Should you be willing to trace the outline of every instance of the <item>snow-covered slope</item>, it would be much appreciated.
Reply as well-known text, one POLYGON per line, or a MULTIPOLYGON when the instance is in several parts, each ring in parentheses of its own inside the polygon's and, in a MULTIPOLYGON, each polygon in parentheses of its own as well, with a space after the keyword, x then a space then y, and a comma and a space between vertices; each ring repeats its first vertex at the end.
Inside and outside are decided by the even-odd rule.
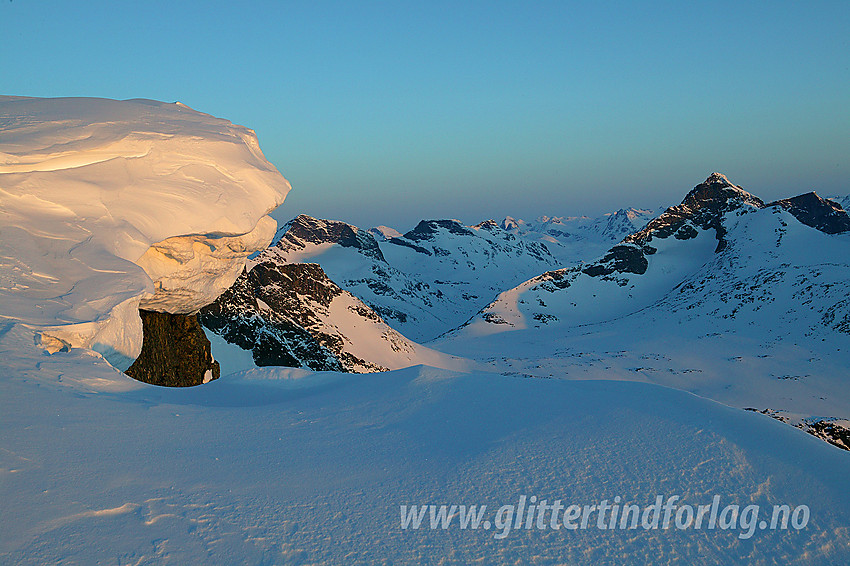
POLYGON ((342 222, 317 219, 302 215, 294 219, 281 229, 279 241, 264 255, 266 261, 277 261, 281 264, 308 262, 318 263, 333 281, 362 300, 390 324, 414 340, 428 340, 460 324, 494 298, 497 293, 522 281, 537 272, 560 265, 543 243, 520 239, 504 231, 491 220, 469 228, 453 220, 423 221, 414 229, 399 237, 389 228, 379 231, 380 241, 371 233, 342 222))
POLYGON ((43 99, 0 96, 0 306, 6 353, 27 357, 39 353, 31 344, 23 353, 19 346, 29 341, 51 352, 73 348, 90 348, 105 356, 114 366, 125 369, 141 350, 142 330, 137 308, 175 313, 191 313, 209 302, 233 283, 249 254, 266 246, 274 234, 275 222, 266 214, 282 202, 290 185, 263 156, 253 131, 180 105, 144 100, 119 101, 88 98, 43 99))
POLYGON ((763 206, 762 201, 729 182, 724 176, 715 173, 691 191, 680 205, 672 207, 612 248, 600 259, 583 265, 547 272, 503 293, 460 331, 469 334, 487 334, 549 323, 560 320, 573 325, 599 322, 634 312, 650 305, 661 298, 686 277, 701 267, 726 245, 726 219, 748 214, 763 206))
POLYGON ((529 221, 507 217, 499 224, 504 230, 527 241, 537 241, 544 242, 550 251, 558 260, 561 267, 565 267, 598 255, 628 235, 640 229, 656 214, 649 210, 633 208, 626 208, 597 217, 580 216, 564 217, 556 217, 542 216, 535 221, 529 221))
POLYGON ((832 422, 840 432, 831 438, 841 446, 850 413, 850 375, 845 368, 850 364, 850 304, 846 290, 850 275, 850 234, 846 212, 812 194, 764 205, 759 200, 715 174, 689 194, 682 205, 672 208, 613 248, 601 259, 578 268, 549 272, 508 291, 465 326, 433 346, 495 363, 504 371, 539 376, 569 375, 574 378, 636 379, 677 387, 732 405, 763 410, 814 431, 832 422))
POLYGON ((362 372, 382 371, 424 364, 438 367, 461 368, 464 362, 412 342, 387 325, 371 308, 327 278, 321 267, 315 264, 282 264, 276 260, 275 253, 267 250, 256 257, 250 270, 243 273, 233 286, 199 313, 201 323, 234 347, 249 351, 252 357, 240 366, 226 363, 233 355, 232 349, 225 352, 220 343, 215 355, 222 360, 224 373, 260 366, 283 366, 335 371, 362 372))
POLYGON ((849 455, 762 415, 732 409, 686 393, 641 383, 571 382, 481 374, 461 375, 421 367, 363 376, 265 368, 189 389, 154 388, 117 374, 94 393, 67 384, 0 379, 0 498, 7 512, 0 514, 0 564, 248 564, 582 564, 843 564, 850 560, 850 497, 846 488, 849 455), (530 501, 597 506, 603 502, 652 506, 658 497, 679 497, 668 529, 600 529, 594 512, 585 530, 551 529, 551 511, 544 516, 543 527, 496 528, 498 508, 530 501), (419 529, 401 527, 401 505, 486 505, 479 528, 462 528, 456 513, 447 528, 431 529, 428 513, 419 529), (675 511, 684 506, 710 505, 717 495, 720 509, 737 504, 736 528, 675 528, 675 511), (758 521, 770 521, 773 505, 808 506, 810 518, 802 529, 761 529, 758 521), (744 508, 759 505, 757 521, 744 508), (110 394, 126 385, 136 390, 110 394))

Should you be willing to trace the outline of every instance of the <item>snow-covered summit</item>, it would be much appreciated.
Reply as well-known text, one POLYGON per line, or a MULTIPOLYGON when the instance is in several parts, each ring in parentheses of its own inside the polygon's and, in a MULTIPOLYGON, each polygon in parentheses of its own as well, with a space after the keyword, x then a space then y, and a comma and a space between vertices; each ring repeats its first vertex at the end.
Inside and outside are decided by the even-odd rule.
POLYGON ((528 240, 539 240, 553 246, 552 253, 563 260, 569 260, 575 255, 571 248, 580 243, 581 247, 600 247, 599 251, 641 228, 656 215, 655 211, 631 207, 607 213, 597 217, 585 216, 552 216, 544 215, 531 222, 509 216, 505 217, 499 225, 505 231, 528 240))
POLYGON ((369 232, 347 223, 338 221, 315 218, 302 214, 288 222, 279 230, 280 237, 274 247, 284 252, 289 262, 297 262, 296 257, 302 253, 308 258, 314 248, 337 244, 343 247, 354 248, 367 257, 384 262, 384 258, 374 236, 369 232))
POLYGON ((665 212, 649 222, 643 229, 625 238, 623 243, 639 245, 646 252, 652 253, 648 244, 654 238, 665 238, 675 234, 678 239, 688 239, 695 228, 706 230, 714 230, 718 244, 718 252, 725 244, 723 237, 725 232, 721 222, 725 214, 732 211, 746 212, 764 207, 763 201, 736 185, 730 183, 726 177, 719 173, 712 173, 704 182, 697 185, 687 194, 680 205, 668 208, 665 212))
POLYGON ((35 334, 35 341, 49 351, 79 347, 97 350, 118 367, 124 367, 140 353, 142 336, 137 308, 187 314, 208 303, 233 283, 249 254, 266 246, 275 232, 275 222, 266 214, 279 205, 289 190, 289 184, 263 155, 253 131, 176 103, 172 104, 146 100, 121 101, 92 98, 58 98, 0 97, 0 275, 0 316, 17 329, 12 335, 35 334))
MULTIPOLYGON (((730 245, 729 231, 747 223, 744 218, 763 210, 785 209, 800 222, 827 234, 834 234, 844 231, 845 221, 850 226, 846 213, 836 204, 813 195, 802 195, 766 206, 762 200, 730 182, 721 173, 712 173, 706 180, 692 189, 679 205, 671 207, 611 248, 599 259, 579 266, 549 271, 503 293, 462 331, 485 334, 534 325, 549 324, 558 320, 569 321, 574 325, 599 322, 635 312, 656 302, 690 275, 700 270, 730 245), (553 292, 560 300, 554 301, 553 292)), ((760 244, 751 253, 764 251, 760 244)))

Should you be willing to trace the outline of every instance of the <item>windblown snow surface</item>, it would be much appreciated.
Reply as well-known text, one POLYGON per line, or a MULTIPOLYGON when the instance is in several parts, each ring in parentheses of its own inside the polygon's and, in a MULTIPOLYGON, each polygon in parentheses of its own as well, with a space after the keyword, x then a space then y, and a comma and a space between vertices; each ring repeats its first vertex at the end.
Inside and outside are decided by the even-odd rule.
MULTIPOLYGON (((736 409, 680 391, 648 383, 523 378, 484 372, 459 373, 422 366, 371 374, 312 373, 295 369, 254 369, 190 389, 166 389, 135 382, 118 371, 94 348, 101 343, 93 330, 113 321, 115 337, 126 331, 115 308, 144 301, 164 309, 189 310, 210 285, 205 267, 188 270, 198 277, 153 275, 140 259, 170 237, 190 238, 195 252, 211 239, 252 234, 268 208, 281 200, 287 185, 262 157, 248 131, 179 106, 142 101, 3 99, 2 145, 5 171, 2 175, 3 315, 0 342, 0 564, 601 564, 650 563, 845 564, 850 558, 850 497, 846 488, 849 454, 765 416, 736 409), (809 507, 811 517, 802 529, 739 529, 546 529, 517 527, 501 538, 495 527, 496 509, 527 497, 591 505, 620 497, 622 502, 648 506, 658 497, 680 496, 684 504, 758 505, 766 515, 774 504, 809 507), (483 524, 462 530, 455 515, 447 529, 401 528, 401 505, 487 505, 483 524), (36 337, 48 328, 94 324, 53 353, 36 346, 36 337), (151 143, 118 152, 109 141, 139 138, 151 143), (174 146, 158 154, 155 147, 170 140, 174 146), (180 280, 182 285, 154 285, 159 280, 180 280)), ((240 244, 226 262, 241 267, 249 246, 240 244)), ((165 245, 167 258, 188 247, 165 245)))
MULTIPOLYGON (((848 454, 768 417, 731 408, 675 390, 640 383, 528 379, 490 374, 459 374, 422 367, 375 374, 308 374, 301 370, 266 370, 227 376, 200 387, 176 390, 137 384, 115 372, 93 387, 16 376, 4 368, 0 406, 3 445, 0 454, 0 493, 5 511, 0 518, 0 562, 28 564, 512 564, 647 563, 844 564, 848 558, 850 501, 846 488, 848 454), (659 496, 680 495, 688 505, 707 504, 718 494, 723 505, 809 505, 812 518, 803 530, 756 530, 750 539, 740 539, 741 530, 617 530, 515 529, 499 540, 495 529, 460 529, 457 517, 447 530, 400 528, 400 505, 487 504, 487 520, 494 521, 497 507, 516 503, 521 495, 592 505, 618 497, 645 507, 659 496)), ((71 371, 97 374, 78 357, 71 371)))
POLYGON ((5 333, 32 335, 38 345, 50 351, 79 347, 95 349, 117 367, 126 368, 140 353, 142 336, 138 308, 188 314, 211 302, 235 281, 248 255, 267 246, 277 225, 267 214, 281 203, 290 185, 264 157, 253 131, 180 105, 144 100, 120 101, 78 98, 48 99, 0 96, 0 274, 0 296, 5 333))

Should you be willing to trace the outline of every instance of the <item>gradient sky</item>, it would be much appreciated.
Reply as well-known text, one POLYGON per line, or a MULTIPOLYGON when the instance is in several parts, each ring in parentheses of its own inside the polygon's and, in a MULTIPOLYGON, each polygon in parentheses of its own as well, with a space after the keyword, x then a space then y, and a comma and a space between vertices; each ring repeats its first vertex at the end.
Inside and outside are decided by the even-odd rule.
POLYGON ((255 129, 265 154, 293 184, 293 192, 276 216, 283 220, 301 213, 347 220, 365 227, 383 223, 407 230, 420 218, 452 217, 471 223, 490 217, 595 214, 621 207, 671 205, 714 170, 768 200, 815 190, 823 195, 850 194, 850 1, 692 2, 131 2, 0 0, 0 93, 37 96, 91 96, 176 101, 255 129))

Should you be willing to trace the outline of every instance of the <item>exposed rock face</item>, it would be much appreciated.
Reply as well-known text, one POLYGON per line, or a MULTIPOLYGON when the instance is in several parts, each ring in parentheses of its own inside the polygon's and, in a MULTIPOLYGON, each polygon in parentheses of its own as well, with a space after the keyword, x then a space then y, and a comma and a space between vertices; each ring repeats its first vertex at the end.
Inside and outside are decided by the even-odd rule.
POLYGON ((331 349, 339 343, 326 336, 323 343, 305 328, 316 322, 314 314, 304 308, 299 298, 299 293, 321 305, 328 306, 333 298, 341 292, 337 287, 319 283, 327 279, 319 266, 312 264, 285 264, 277 265, 261 263, 239 277, 234 285, 213 303, 200 311, 199 317, 202 324, 228 341, 250 351, 257 366, 305 367, 318 371, 345 371, 343 365, 331 349))
MULTIPOLYGON (((712 173, 707 179, 689 192, 680 205, 669 208, 663 213, 649 222, 644 228, 625 237, 622 242, 610 249, 602 258, 583 267, 581 272, 592 277, 607 277, 618 274, 630 274, 643 275, 648 267, 647 256, 656 253, 657 249, 651 244, 654 240, 672 237, 681 240, 693 239, 699 234, 698 230, 714 230, 718 242, 716 252, 722 251, 727 245, 725 238, 726 230, 721 221, 727 213, 745 208, 759 209, 765 206, 762 200, 730 182, 721 173, 712 173)), ((566 270, 557 270, 540 275, 541 280, 554 280, 556 286, 569 286, 566 270)), ((620 211, 625 217, 626 211, 620 211)))
POLYGON ((765 207, 763 201, 739 187, 729 182, 725 176, 715 172, 689 192, 680 205, 668 208, 665 212, 648 223, 645 228, 625 238, 624 243, 638 244, 648 253, 654 253, 654 249, 649 244, 653 238, 666 238, 673 235, 680 239, 687 239, 696 226, 704 230, 714 229, 718 241, 717 252, 722 251, 726 245, 725 238, 725 229, 722 224, 722 219, 726 213, 748 206, 757 209, 765 207))
POLYGON ((343 222, 317 219, 303 214, 288 222, 280 231, 284 234, 278 243, 278 247, 291 250, 303 249, 306 244, 337 244, 343 247, 355 248, 366 256, 385 263, 384 257, 373 235, 352 225, 343 222))
POLYGON ((745 410, 760 413, 771 417, 784 423, 789 424, 804 431, 841 449, 850 451, 850 429, 847 425, 848 421, 836 418, 821 418, 817 417, 800 419, 789 416, 782 411, 771 409, 758 409, 746 406, 745 410))
POLYGON ((821 198, 814 191, 799 196, 770 203, 768 206, 779 206, 787 210, 802 223, 828 234, 835 234, 850 231, 850 217, 844 209, 837 203, 831 200, 821 198))
POLYGON ((464 226, 460 222, 453 220, 423 220, 412 230, 403 235, 404 237, 411 241, 431 240, 443 229, 452 234, 461 235, 472 236, 473 232, 464 226))
POLYGON ((621 273, 632 273, 640 275, 644 274, 648 267, 648 261, 645 256, 646 250, 635 246, 619 245, 614 247, 600 260, 584 268, 582 272, 592 277, 606 276, 616 272, 621 273))
POLYGON ((615 247, 601 260, 583 271, 592 276, 607 275, 616 271, 630 273, 642 274, 646 271, 647 263, 645 256, 653 254, 656 250, 651 244, 653 239, 663 239, 672 236, 684 240, 698 236, 697 228, 704 230, 714 229, 718 243, 716 251, 722 251, 726 245, 725 235, 726 231, 721 221, 726 213, 748 206, 758 209, 764 206, 763 201, 729 182, 725 176, 719 173, 712 173, 706 180, 690 191, 680 205, 668 208, 664 213, 649 222, 643 229, 624 238, 622 244, 615 247))
POLYGON ((125 373, 137 380, 156 385, 174 387, 184 387, 198 385, 218 378, 220 373, 218 362, 212 359, 210 343, 194 314, 186 315, 140 310, 139 313, 142 320, 144 337, 141 354, 125 373))
POLYGON ((406 337, 416 341, 430 340, 466 320, 498 293, 544 270, 563 265, 550 252, 542 241, 530 241, 504 231, 492 220, 470 227, 453 220, 426 220, 404 235, 388 227, 381 227, 370 232, 341 222, 317 219, 302 215, 287 223, 278 234, 281 239, 254 260, 279 264, 319 263, 328 278, 363 301, 375 313, 406 337))
POLYGON ((304 367, 317 371, 369 372, 387 370, 387 360, 382 364, 357 355, 358 347, 369 334, 375 334, 379 344, 365 349, 380 358, 380 351, 415 355, 415 346, 393 330, 370 308, 328 279, 321 267, 315 264, 287 264, 266 260, 242 275, 233 286, 214 303, 202 309, 199 316, 205 326, 231 343, 251 352, 256 366, 273 366, 304 367), (359 335, 353 335, 347 324, 352 323, 359 335))
POLYGON ((252 269, 243 273, 229 290, 199 313, 200 323, 230 343, 250 352, 256 366, 282 366, 307 368, 317 371, 336 371, 362 373, 398 369, 420 364, 442 367, 456 367, 457 361, 450 357, 415 343, 387 325, 383 318, 362 301, 333 282, 318 264, 289 263, 279 256, 280 248, 270 248, 258 256, 252 269))
POLYGON ((825 420, 814 420, 805 424, 808 426, 800 426, 807 432, 839 448, 846 450, 850 450, 850 429, 839 424, 825 420))

